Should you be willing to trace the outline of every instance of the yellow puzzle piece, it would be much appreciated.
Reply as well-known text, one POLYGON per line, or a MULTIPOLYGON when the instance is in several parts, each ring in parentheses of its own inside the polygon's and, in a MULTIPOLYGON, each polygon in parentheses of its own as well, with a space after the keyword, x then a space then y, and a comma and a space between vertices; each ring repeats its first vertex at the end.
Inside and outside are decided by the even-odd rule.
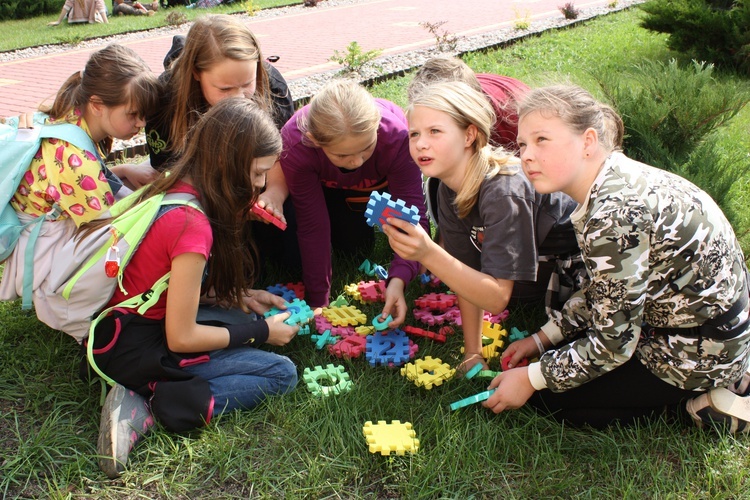
POLYGON ((368 420, 364 425, 363 432, 369 446, 369 452, 374 453, 380 452, 383 455, 390 455, 393 451, 398 455, 405 455, 406 452, 415 453, 419 447, 419 441, 416 437, 416 433, 412 428, 412 424, 408 422, 402 423, 398 420, 393 420, 391 424, 387 424, 385 421, 379 421, 375 424, 368 420))
POLYGON ((424 358, 415 360, 414 363, 407 363, 400 371, 401 375, 414 382, 417 387, 423 387, 429 391, 432 387, 441 385, 444 381, 453 378, 456 369, 452 369, 449 364, 443 362, 438 358, 433 358, 429 355, 424 358))

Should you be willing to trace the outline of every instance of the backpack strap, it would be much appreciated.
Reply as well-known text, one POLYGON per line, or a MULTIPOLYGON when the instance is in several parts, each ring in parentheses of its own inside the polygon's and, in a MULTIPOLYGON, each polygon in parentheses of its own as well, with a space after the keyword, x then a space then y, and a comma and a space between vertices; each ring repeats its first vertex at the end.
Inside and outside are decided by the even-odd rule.
POLYGON ((98 366, 95 361, 93 352, 95 329, 99 322, 110 314, 114 310, 120 308, 135 309, 139 315, 143 315, 146 311, 158 301, 161 295, 168 287, 171 272, 168 272, 161 278, 148 290, 142 294, 128 298, 121 302, 104 310, 95 317, 92 322, 89 331, 89 337, 87 342, 86 351, 88 362, 95 372, 110 385, 115 386, 116 382, 106 375, 98 366))
MULTIPOLYGON (((24 267, 22 297, 22 310, 29 310, 32 306, 33 282, 33 270, 34 252, 36 241, 41 231, 43 220, 56 220, 62 212, 58 204, 54 204, 52 210, 43 217, 39 217, 28 223, 26 227, 35 226, 31 229, 24 256, 24 267)), ((39 140, 53 138, 60 139, 86 151, 92 151, 103 166, 103 162, 97 148, 90 137, 81 127, 68 123, 62 123, 51 125, 42 125, 39 135, 39 140)))

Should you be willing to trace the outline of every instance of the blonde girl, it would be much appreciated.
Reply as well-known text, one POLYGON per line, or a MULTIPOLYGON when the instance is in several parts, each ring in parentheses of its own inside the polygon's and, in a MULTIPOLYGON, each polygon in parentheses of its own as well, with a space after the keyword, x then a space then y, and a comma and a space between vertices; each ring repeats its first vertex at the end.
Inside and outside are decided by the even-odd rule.
POLYGON ((496 412, 530 403, 564 421, 601 427, 615 421, 626 423, 643 416, 662 413, 665 407, 687 411, 697 424, 725 424, 733 432, 747 431, 750 412, 747 369, 750 362, 750 332, 748 328, 748 287, 744 256, 729 222, 707 194, 681 177, 631 160, 620 152, 624 123, 612 108, 596 101, 586 90, 573 86, 556 86, 532 90, 519 106, 519 142, 524 172, 539 193, 565 192, 579 204, 571 218, 582 249, 588 279, 583 289, 566 303, 561 315, 553 318, 537 333, 537 341, 528 338, 508 346, 514 363, 523 357, 541 356, 539 362, 500 374, 489 386, 497 390, 484 404, 496 412))
MULTIPOLYGON (((369 257, 374 245, 374 234, 363 215, 371 191, 389 191, 392 197, 418 207, 423 228, 428 227, 424 214, 420 172, 409 155, 406 119, 401 109, 389 101, 374 98, 355 81, 333 81, 315 95, 309 104, 297 112, 281 131, 285 149, 279 159, 287 185, 270 183, 264 194, 272 205, 279 207, 288 191, 296 213, 297 229, 307 301, 314 306, 326 306, 329 301, 332 274, 331 246, 356 259, 369 257)), ((403 322, 406 312, 403 288, 417 275, 419 265, 396 256, 390 266, 383 318, 393 314, 392 328, 403 322)))
POLYGON ((464 333, 465 354, 459 369, 468 370, 478 363, 487 365, 482 356, 481 329, 483 312, 501 313, 512 298, 522 301, 540 300, 544 296, 555 258, 578 253, 569 218, 575 204, 565 194, 538 195, 521 173, 518 159, 502 150, 495 150, 487 144, 495 116, 485 96, 462 82, 443 82, 424 87, 412 99, 408 109, 410 154, 425 176, 440 179, 438 217, 443 247, 432 241, 427 232, 389 218, 385 231, 395 252, 404 258, 419 261, 458 294, 464 333), (541 255, 545 257, 544 268, 539 265, 541 255))

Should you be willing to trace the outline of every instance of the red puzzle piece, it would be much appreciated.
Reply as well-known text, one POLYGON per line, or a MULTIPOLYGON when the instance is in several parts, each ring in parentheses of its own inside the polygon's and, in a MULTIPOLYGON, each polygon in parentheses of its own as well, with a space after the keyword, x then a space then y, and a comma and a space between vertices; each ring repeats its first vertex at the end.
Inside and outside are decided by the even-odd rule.
POLYGON ((282 231, 286 229, 287 224, 263 208, 256 202, 251 209, 252 212, 266 221, 271 223, 282 231))

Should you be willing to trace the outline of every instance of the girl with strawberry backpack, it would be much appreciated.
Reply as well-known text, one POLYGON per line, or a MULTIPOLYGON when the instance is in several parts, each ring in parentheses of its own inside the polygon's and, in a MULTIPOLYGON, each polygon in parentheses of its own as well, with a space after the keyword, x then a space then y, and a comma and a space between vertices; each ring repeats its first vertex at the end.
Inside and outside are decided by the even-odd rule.
MULTIPOLYGON (((124 140, 132 138, 145 126, 145 112, 157 105, 158 80, 145 63, 133 50, 122 45, 112 44, 91 54, 84 70, 73 73, 60 88, 52 105, 40 110, 48 115, 47 124, 67 123, 75 125, 84 131, 90 140, 88 146, 82 147, 53 137, 43 139, 10 202, 23 224, 44 217, 38 239, 32 240, 34 261, 33 279, 34 301, 38 298, 36 292, 49 272, 52 254, 57 246, 69 240, 76 228, 99 217, 114 203, 122 184, 104 165, 102 159, 109 152, 114 138, 124 140)), ((23 233, 6 263, 0 287, 0 300, 12 300, 24 294, 24 262, 30 230, 23 233)))
MULTIPOLYGON (((229 98, 212 107, 192 129, 186 150, 168 174, 163 174, 141 193, 136 204, 161 194, 185 193, 195 196, 201 207, 181 205, 161 214, 149 229, 123 273, 122 286, 129 293, 117 290, 107 306, 119 305, 127 296, 137 296, 156 289, 152 285, 169 272, 169 286, 146 311, 118 308, 96 325, 91 337, 94 368, 117 382, 108 395, 103 408, 98 445, 99 465, 110 478, 123 472, 131 448, 157 419, 169 431, 184 431, 207 425, 214 416, 233 410, 253 408, 270 395, 285 394, 297 384, 296 366, 286 357, 255 348, 263 344, 283 346, 295 336, 299 327, 285 324, 288 313, 258 319, 249 312, 263 313, 273 306, 284 309, 284 299, 266 291, 250 290, 260 265, 246 242, 248 214, 281 150, 281 138, 270 116, 246 98, 229 98)), ((82 236, 111 221, 104 219, 82 229, 82 236)), ((88 367, 84 359, 84 377, 88 367)))

